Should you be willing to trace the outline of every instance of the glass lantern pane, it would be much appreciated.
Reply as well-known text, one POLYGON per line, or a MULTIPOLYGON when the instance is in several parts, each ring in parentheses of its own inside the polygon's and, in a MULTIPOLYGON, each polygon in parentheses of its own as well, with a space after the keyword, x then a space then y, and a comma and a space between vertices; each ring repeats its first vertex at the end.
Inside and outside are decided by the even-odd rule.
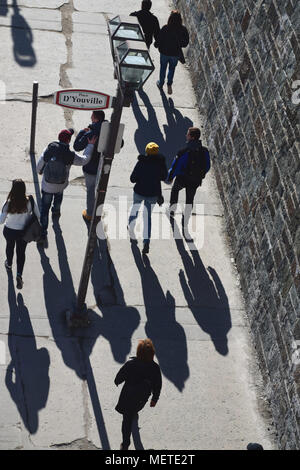
POLYGON ((120 38, 132 40, 143 40, 143 38, 139 25, 128 25, 124 24, 126 25, 121 25, 114 37, 116 39, 120 38))
POLYGON ((149 76, 151 74, 152 70, 148 70, 138 69, 130 67, 127 67, 122 64, 120 68, 122 80, 127 85, 137 89, 140 88, 149 76))
POLYGON ((152 66, 148 51, 139 51, 129 50, 128 54, 127 55, 124 59, 124 64, 138 65, 141 66, 152 66))
POLYGON ((108 22, 109 28, 111 35, 113 35, 113 34, 119 25, 121 21, 119 16, 116 16, 108 22))

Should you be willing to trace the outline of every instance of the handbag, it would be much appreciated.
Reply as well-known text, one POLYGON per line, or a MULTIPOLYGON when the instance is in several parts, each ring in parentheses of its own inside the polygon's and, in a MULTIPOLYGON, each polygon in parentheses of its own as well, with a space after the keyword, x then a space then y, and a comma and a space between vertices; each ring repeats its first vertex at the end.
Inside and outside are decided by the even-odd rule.
POLYGON ((185 61, 186 63, 181 47, 180 49, 179 60, 182 64, 185 64, 185 61))
POLYGON ((38 219, 35 213, 34 212, 34 201, 32 196, 28 196, 31 204, 31 214, 29 219, 24 229, 23 240, 28 243, 34 241, 36 242, 40 239, 42 231, 42 228, 38 219))

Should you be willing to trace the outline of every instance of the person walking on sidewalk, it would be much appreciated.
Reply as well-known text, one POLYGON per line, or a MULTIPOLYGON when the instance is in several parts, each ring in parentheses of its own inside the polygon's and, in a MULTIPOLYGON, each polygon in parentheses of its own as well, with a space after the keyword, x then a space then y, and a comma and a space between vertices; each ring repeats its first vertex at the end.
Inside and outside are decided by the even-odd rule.
POLYGON ((153 40, 153 36, 157 41, 160 30, 159 22, 156 16, 151 13, 150 10, 152 6, 152 2, 149 0, 143 0, 141 4, 141 10, 130 13, 130 16, 136 16, 142 28, 145 37, 145 41, 148 48, 149 48, 153 40))
POLYGON ((201 186, 203 180, 210 167, 210 156, 207 148, 202 146, 202 143, 200 139, 201 133, 199 128, 194 127, 190 127, 187 132, 186 138, 187 144, 183 149, 179 150, 176 157, 173 162, 168 174, 166 182, 170 182, 175 178, 176 178, 171 191, 169 212, 171 217, 173 217, 175 212, 180 190, 185 188, 186 192, 186 203, 183 217, 182 218, 182 227, 187 230, 188 223, 192 210, 194 198, 198 187, 201 186))
POLYGON ((172 94, 172 87, 175 70, 179 59, 183 64, 185 62, 182 50, 182 47, 186 47, 189 42, 189 34, 187 28, 182 25, 182 17, 178 10, 173 10, 169 17, 167 25, 164 25, 160 31, 158 38, 154 44, 155 47, 158 47, 160 54, 160 75, 157 85, 160 90, 164 85, 167 67, 169 66, 167 80, 167 84, 168 94, 172 94))
POLYGON ((121 450, 127 450, 130 444, 130 438, 132 430, 132 423, 137 414, 146 404, 151 394, 152 396, 150 403, 150 407, 154 407, 159 399, 162 385, 162 378, 159 365, 153 360, 155 352, 153 344, 150 339, 145 339, 138 342, 136 357, 133 357, 122 366, 115 378, 115 384, 118 385, 124 382, 116 408, 115 406, 116 411, 123 415, 122 430, 122 437, 121 450))
POLYGON ((134 239, 134 228, 140 207, 141 204, 144 200, 144 228, 143 255, 149 252, 151 232, 151 214, 155 204, 161 199, 161 181, 165 180, 168 173, 165 161, 165 157, 159 153, 159 146, 153 142, 147 144, 145 149, 146 155, 138 155, 138 161, 130 177, 131 183, 136 183, 134 187, 133 204, 129 218, 128 227, 131 239, 134 239))
POLYGON ((73 147, 75 151, 80 151, 85 149, 88 144, 88 139, 94 136, 97 138, 90 161, 85 165, 83 166, 83 170, 87 192, 86 199, 86 209, 82 213, 83 218, 88 222, 91 222, 95 200, 95 191, 96 179, 100 156, 100 154, 97 150, 97 146, 102 124, 105 119, 105 113, 101 110, 92 112, 91 119, 92 123, 86 128, 81 130, 75 139, 73 147))
POLYGON ((89 162, 92 156, 93 147, 96 140, 95 136, 88 137, 88 144, 84 152, 84 156, 81 156, 70 150, 69 146, 72 135, 74 131, 71 129, 63 129, 58 136, 58 140, 49 144, 43 152, 38 161, 37 166, 37 170, 39 174, 43 174, 42 185, 41 217, 40 218, 42 229, 42 236, 40 242, 44 244, 44 247, 47 247, 47 235, 49 212, 53 200, 52 217, 60 217, 60 210, 63 197, 63 191, 68 185, 69 172, 71 165, 83 166, 89 162))
POLYGON ((7 199, 2 208, 2 211, 0 215, 0 222, 1 224, 5 223, 3 233, 6 240, 6 257, 5 266, 8 272, 12 269, 12 262, 15 248, 16 248, 17 270, 16 280, 18 289, 22 289, 23 285, 23 280, 22 278, 25 261, 25 253, 27 245, 26 241, 23 240, 24 230, 32 212, 32 207, 34 213, 39 220, 40 217, 39 210, 32 196, 27 196, 25 183, 20 179, 15 179, 12 184, 12 188, 8 195, 7 199))

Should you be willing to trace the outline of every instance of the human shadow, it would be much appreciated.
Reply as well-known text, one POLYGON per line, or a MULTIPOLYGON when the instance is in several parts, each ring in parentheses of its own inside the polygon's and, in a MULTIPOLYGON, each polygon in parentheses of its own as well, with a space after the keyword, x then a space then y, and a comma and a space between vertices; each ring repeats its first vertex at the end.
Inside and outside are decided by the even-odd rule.
POLYGON ((146 145, 149 141, 154 141, 159 145, 160 151, 166 158, 166 164, 169 167, 180 148, 184 147, 187 128, 192 127, 193 123, 190 119, 184 116, 174 106, 174 101, 169 97, 169 101, 162 89, 161 93, 163 104, 167 120, 167 124, 162 125, 164 132, 161 131, 155 110, 151 103, 149 98, 143 89, 138 92, 146 108, 147 112, 147 119, 143 114, 139 105, 137 98, 133 101, 132 106, 133 112, 137 122, 138 126, 135 132, 135 142, 139 153, 144 154, 146 145))
POLYGON ((0 16, 5 16, 9 13, 8 12, 7 0, 0 0, 0 16))
POLYGON ((25 67, 33 67, 36 63, 36 55, 33 46, 33 36, 32 31, 25 19, 20 13, 20 8, 18 7, 17 0, 13 0, 12 5, 13 10, 13 14, 11 20, 11 31, 13 42, 13 51, 15 60, 20 66, 25 67))
POLYGON ((194 244, 189 252, 186 250, 184 240, 180 237, 178 227, 175 220, 171 219, 171 224, 174 234, 175 241, 177 249, 181 257, 185 271, 180 270, 179 276, 181 285, 187 303, 197 322, 203 331, 209 334, 217 352, 224 356, 228 354, 228 342, 227 335, 232 325, 228 298, 217 272, 211 266, 206 269, 194 244))
POLYGON ((45 407, 48 399, 50 381, 49 376, 49 372, 50 360, 48 351, 45 347, 38 349, 37 347, 34 332, 32 327, 28 310, 20 293, 16 295, 11 271, 8 275, 8 300, 10 312, 10 317, 8 337, 8 344, 11 360, 6 371, 5 382, 12 398, 16 405, 26 429, 32 434, 36 433, 38 428, 39 422, 38 412, 45 407))
MULTIPOLYGON (((131 337, 139 322, 139 315, 136 309, 115 306, 103 307, 100 315, 92 309, 88 309, 88 313, 91 323, 88 328, 79 328, 71 333, 67 328, 65 314, 67 308, 75 310, 76 300, 76 295, 69 265, 67 252, 59 222, 54 219, 53 224, 57 249, 60 274, 60 280, 56 275, 44 250, 40 248, 41 263, 44 271, 43 281, 45 301, 47 313, 54 340, 61 352, 64 363, 70 368, 74 370, 79 378, 86 381, 89 391, 101 443, 103 449, 110 449, 107 433, 90 359, 97 338, 101 336, 109 341, 114 359, 121 363, 125 363, 126 355, 131 351, 131 337)), ((104 268, 100 262, 97 274, 100 279, 104 268)), ((96 252, 94 260, 98 258, 96 252)))
POLYGON ((183 390, 185 382, 189 376, 189 370, 187 360, 187 342, 184 330, 180 324, 176 321, 175 314, 175 302, 174 298, 169 291, 165 294, 153 269, 147 256, 142 256, 136 243, 132 243, 131 246, 133 256, 141 277, 142 287, 147 321, 145 327, 146 334, 153 342, 159 364, 163 374, 167 378, 177 387, 179 391, 183 390))

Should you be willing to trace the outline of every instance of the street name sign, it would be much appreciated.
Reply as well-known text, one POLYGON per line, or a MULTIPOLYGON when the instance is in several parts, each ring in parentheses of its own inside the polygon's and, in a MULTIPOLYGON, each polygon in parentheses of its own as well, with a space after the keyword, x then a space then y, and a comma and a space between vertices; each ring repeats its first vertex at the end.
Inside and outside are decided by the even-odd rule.
POLYGON ((106 109, 112 107, 113 97, 103 93, 95 91, 80 89, 68 89, 64 90, 59 90, 54 93, 54 103, 61 106, 73 109, 88 110, 97 110, 106 109))

